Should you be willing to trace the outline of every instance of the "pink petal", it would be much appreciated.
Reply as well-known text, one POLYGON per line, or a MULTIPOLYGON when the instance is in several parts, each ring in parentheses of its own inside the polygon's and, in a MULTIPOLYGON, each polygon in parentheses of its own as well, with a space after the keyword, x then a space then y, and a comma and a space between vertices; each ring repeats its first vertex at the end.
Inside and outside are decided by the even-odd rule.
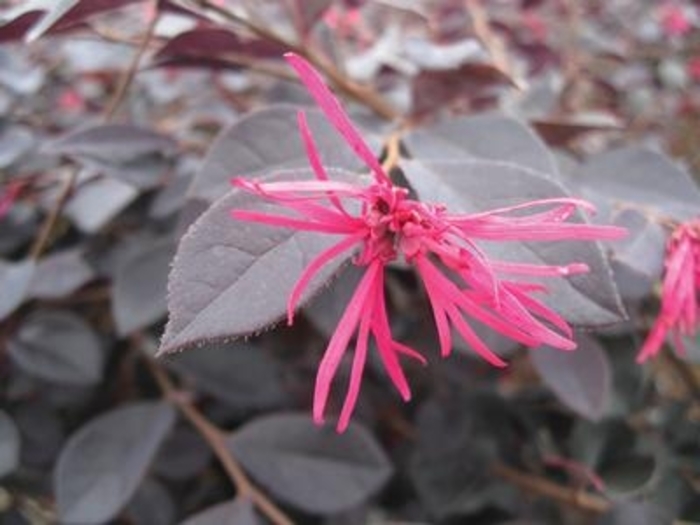
POLYGON ((342 408, 337 427, 337 432, 341 433, 346 430, 358 398, 361 385, 362 375, 364 370, 367 354, 370 327, 371 311, 361 319, 357 340, 348 389, 344 403, 342 408))
MULTIPOLYGON (((306 150, 307 156, 314 172, 319 180, 328 181, 329 177, 321 161, 319 153, 315 143, 304 111, 300 110, 297 114, 297 118, 301 136, 306 150)), ((337 196, 331 195, 329 198, 331 202, 338 210, 347 215, 347 213, 337 196)))
POLYGON ((514 274, 518 274, 534 276, 567 276, 589 272, 589 268, 586 264, 580 263, 574 263, 567 265, 558 266, 552 265, 543 265, 523 263, 515 263, 499 261, 491 261, 491 265, 494 270, 500 272, 514 274))
POLYGON ((354 231, 357 229, 348 226, 331 224, 321 222, 309 221, 285 216, 281 216, 252 211, 240 210, 232 210, 230 213, 231 217, 237 220, 260 223, 269 225, 278 226, 304 231, 312 231, 333 234, 346 234, 354 231))
POLYGON ((341 105, 328 88, 319 74, 304 58, 293 53, 287 53, 284 58, 296 71, 300 79, 331 123, 344 138, 355 152, 373 172, 378 182, 385 184, 391 184, 390 180, 374 155, 351 122, 341 105))
POLYGON ((501 368, 507 366, 507 363, 491 351, 485 343, 480 339, 469 325, 464 320, 460 314, 454 306, 448 305, 447 314, 455 327, 462 337, 470 346, 475 352, 492 365, 501 368))
POLYGON ((304 270, 289 296, 287 307, 287 313, 288 325, 293 325, 294 311, 301 295, 308 284, 323 266, 350 249, 360 242, 365 235, 363 231, 347 237, 342 241, 334 245, 330 248, 324 251, 311 261, 304 270))
POLYGON ((320 424, 324 422, 324 414, 331 384, 346 348, 363 314, 366 310, 368 301, 371 297, 376 285, 378 269, 377 265, 372 265, 366 271, 341 318, 325 352, 317 373, 314 396, 313 417, 315 423, 320 424))

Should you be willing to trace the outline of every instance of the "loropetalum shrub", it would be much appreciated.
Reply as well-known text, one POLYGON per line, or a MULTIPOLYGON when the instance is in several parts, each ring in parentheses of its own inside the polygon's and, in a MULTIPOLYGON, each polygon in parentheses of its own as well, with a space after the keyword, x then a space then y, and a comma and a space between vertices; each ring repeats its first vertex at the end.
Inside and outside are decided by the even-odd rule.
POLYGON ((667 524, 700 522, 700 469, 698 304, 700 276, 700 192, 697 186, 698 88, 697 7, 689 2, 421 1, 417 2, 268 0, 255 4, 233 0, 72 2, 9 2, 0 19, 0 225, 0 372, 3 378, 0 418, 0 521, 10 523, 248 524, 275 523, 667 524))

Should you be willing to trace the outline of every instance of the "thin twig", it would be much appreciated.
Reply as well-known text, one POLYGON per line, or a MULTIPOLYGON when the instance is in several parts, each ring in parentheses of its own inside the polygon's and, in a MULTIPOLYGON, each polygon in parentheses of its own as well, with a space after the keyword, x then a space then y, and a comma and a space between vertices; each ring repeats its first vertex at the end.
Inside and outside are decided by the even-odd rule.
POLYGON ((692 397, 696 400, 700 401, 700 380, 687 362, 684 361, 677 356, 672 349, 668 349, 668 351, 661 352, 663 357, 670 366, 676 373, 692 397))
POLYGON ((399 113, 383 99, 381 95, 369 87, 358 84, 347 77, 330 61, 305 45, 289 41, 267 28, 257 24, 253 21, 240 16, 223 6, 218 5, 208 0, 197 0, 197 4, 202 8, 217 14, 228 21, 245 29, 262 39, 276 44, 303 57, 324 73, 339 92, 365 105, 380 116, 389 120, 395 120, 400 117, 399 113))
POLYGON ((154 0, 155 12, 148 25, 145 33, 138 48, 135 53, 129 66, 122 76, 111 100, 103 114, 103 120, 108 121, 112 119, 124 99, 127 92, 136 74, 138 67, 145 52, 148 48, 154 34, 156 26, 160 17, 160 12, 157 7, 158 1, 154 0))
POLYGON ((30 250, 30 257, 35 260, 38 260, 44 252, 49 243, 52 232, 72 191, 78 176, 78 167, 72 169, 64 181, 53 207, 43 223, 39 234, 36 238, 30 250))
POLYGON ((490 54, 494 66, 505 76, 509 78, 511 83, 516 87, 521 90, 525 89, 524 82, 515 75, 503 41, 491 28, 487 12, 479 0, 465 0, 465 6, 471 18, 475 35, 490 54))
POLYGON ((268 498, 253 485, 236 459, 226 445, 226 436, 224 432, 208 420, 186 397, 179 393, 162 367, 152 358, 144 356, 149 370, 166 398, 175 405, 209 445, 234 485, 239 496, 249 498, 260 511, 275 525, 293 525, 293 521, 268 498))
POLYGON ((579 509, 583 511, 601 514, 609 511, 612 507, 611 503, 605 498, 581 490, 563 487, 545 478, 517 470, 499 462, 492 469, 493 474, 503 480, 525 491, 557 501, 579 509))

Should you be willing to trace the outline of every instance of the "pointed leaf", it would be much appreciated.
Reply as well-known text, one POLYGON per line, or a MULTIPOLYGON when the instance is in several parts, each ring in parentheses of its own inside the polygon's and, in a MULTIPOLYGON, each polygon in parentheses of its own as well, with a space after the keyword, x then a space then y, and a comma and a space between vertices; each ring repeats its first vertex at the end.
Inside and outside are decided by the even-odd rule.
MULTIPOLYGON (((278 321, 285 313, 288 296, 304 268, 314 257, 340 240, 339 236, 297 231, 231 219, 230 211, 234 209, 242 209, 273 213, 288 213, 281 207, 266 203, 259 198, 234 189, 218 201, 195 222, 181 240, 169 279, 168 309, 170 316, 161 344, 160 352, 169 352, 215 340, 229 339, 252 334, 278 321)), ((311 297, 346 259, 342 257, 327 265, 307 288, 301 301, 311 297)), ((277 174, 283 180, 301 180, 314 178, 309 169, 277 174)), ((333 176, 357 180, 355 175, 335 170, 333 176)))
POLYGON ((585 195, 590 195, 593 200, 606 202, 614 210, 629 207, 646 209, 681 221, 697 216, 700 205, 700 190, 686 172, 664 155, 636 147, 630 147, 608 152, 594 157, 584 164, 576 175, 576 180, 585 195))
POLYGON ((162 402, 140 402, 114 410, 93 420, 72 435, 60 455, 54 474, 54 484, 59 518, 62 522, 75 523, 103 523, 113 518, 132 497, 138 487, 159 447, 169 432, 175 420, 175 412, 171 406, 162 402))
POLYGON ((25 35, 25 42, 30 43, 38 39, 45 33, 63 17, 74 7, 81 1, 79 0, 56 0, 50 10, 45 12, 41 18, 37 21, 25 35))
POLYGON ((8 343, 9 354, 15 363, 30 374, 56 383, 78 385, 93 385, 101 380, 106 356, 98 336, 88 324, 75 314, 65 311, 47 311, 37 311, 24 321, 15 335, 8 343))
MULTIPOLYGON (((570 197, 560 185, 543 174, 509 163, 481 160, 463 160, 451 162, 425 161, 412 161, 402 164, 406 177, 421 198, 427 202, 444 204, 452 213, 471 213, 543 198, 570 197)), ((625 315, 611 275, 611 270, 598 243, 589 241, 527 242, 486 242, 479 245, 491 256, 505 260, 529 263, 559 265, 573 263, 586 263, 590 269, 590 273, 566 278, 547 278, 545 282, 550 292, 542 300, 555 306, 556 310, 573 324, 588 325, 603 325, 619 321, 625 315)))
MULTIPOLYGON (((248 176, 253 177, 270 174, 282 169, 295 168, 305 168, 309 165, 305 148, 300 138, 297 121, 297 113, 301 107, 279 105, 251 113, 220 134, 210 149, 198 174, 193 182, 190 192, 191 197, 212 202, 228 191, 230 179, 234 176, 248 176)), ((333 129, 318 109, 304 109, 319 150, 322 154, 324 165, 352 170, 362 166, 351 150, 333 129)))
POLYGON ((532 363, 542 379, 552 390, 561 402, 583 417, 595 421, 600 420, 610 400, 612 375, 610 362, 604 350, 596 340, 584 334, 579 334, 576 339, 578 346, 576 350, 567 352, 547 347, 543 347, 532 350, 531 355, 532 363))
POLYGON ((321 514, 331 514, 352 508, 360 504, 380 489, 389 478, 392 468, 384 452, 368 431, 359 425, 353 423, 344 434, 337 434, 329 427, 321 428, 314 426, 309 416, 289 413, 263 417, 252 421, 228 439, 229 446, 249 473, 279 499, 304 511, 321 514))
POLYGON ((444 160, 479 159, 509 162, 555 177, 558 171, 552 154, 535 133, 524 124, 515 119, 497 114, 484 114, 482 115, 453 118, 428 127, 419 128, 410 132, 404 139, 410 155, 419 160, 444 160))

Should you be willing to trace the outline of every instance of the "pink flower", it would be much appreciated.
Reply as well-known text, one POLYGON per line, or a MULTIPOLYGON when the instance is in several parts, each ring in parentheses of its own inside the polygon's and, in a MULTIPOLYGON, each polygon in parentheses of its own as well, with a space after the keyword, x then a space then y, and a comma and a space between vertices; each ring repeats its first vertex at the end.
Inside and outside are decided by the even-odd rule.
POLYGON ((568 198, 546 199, 470 215, 452 214, 440 204, 428 204, 409 198, 408 190, 394 184, 317 72, 301 57, 289 53, 286 58, 331 123, 370 170, 370 176, 351 183, 332 180, 323 166, 303 112, 299 112, 299 129, 316 179, 296 182, 260 182, 239 177, 232 181, 235 186, 292 210, 295 216, 235 210, 231 213, 235 219, 340 236, 340 240, 312 261, 301 275, 288 299, 288 323, 292 325, 296 307, 303 290, 326 263, 351 251, 356 252, 353 262, 366 270, 342 317, 321 361, 316 380, 313 415, 316 423, 322 423, 332 381, 351 340, 356 333, 355 349, 348 391, 338 424, 339 433, 347 427, 358 396, 370 339, 374 339, 385 370, 404 400, 410 400, 411 393, 400 363, 402 355, 425 363, 424 357, 414 350, 394 340, 390 329, 384 294, 384 276, 386 264, 398 258, 412 264, 421 278, 433 311, 442 357, 451 354, 451 327, 486 361, 497 367, 507 365, 476 334, 467 319, 472 318, 527 346, 549 345, 565 350, 575 349, 571 328, 566 321, 537 298, 537 293, 547 291, 543 285, 517 281, 518 276, 561 276, 587 272, 587 265, 550 266, 514 263, 488 259, 474 240, 508 240, 613 239, 624 235, 624 230, 612 227, 566 222, 578 209, 593 210, 587 202, 568 198))
POLYGON ((673 37, 674 36, 682 36, 689 32, 692 28, 691 23, 685 11, 679 6, 671 4, 667 4, 662 7, 659 14, 661 26, 665 35, 673 37))
POLYGON ((673 336, 675 345, 679 352, 684 353, 683 336, 694 336, 698 330, 698 317, 699 313, 698 296, 700 292, 700 217, 676 227, 667 245, 664 276, 661 294, 661 310, 637 357, 637 361, 641 363, 658 354, 670 332, 673 336))

